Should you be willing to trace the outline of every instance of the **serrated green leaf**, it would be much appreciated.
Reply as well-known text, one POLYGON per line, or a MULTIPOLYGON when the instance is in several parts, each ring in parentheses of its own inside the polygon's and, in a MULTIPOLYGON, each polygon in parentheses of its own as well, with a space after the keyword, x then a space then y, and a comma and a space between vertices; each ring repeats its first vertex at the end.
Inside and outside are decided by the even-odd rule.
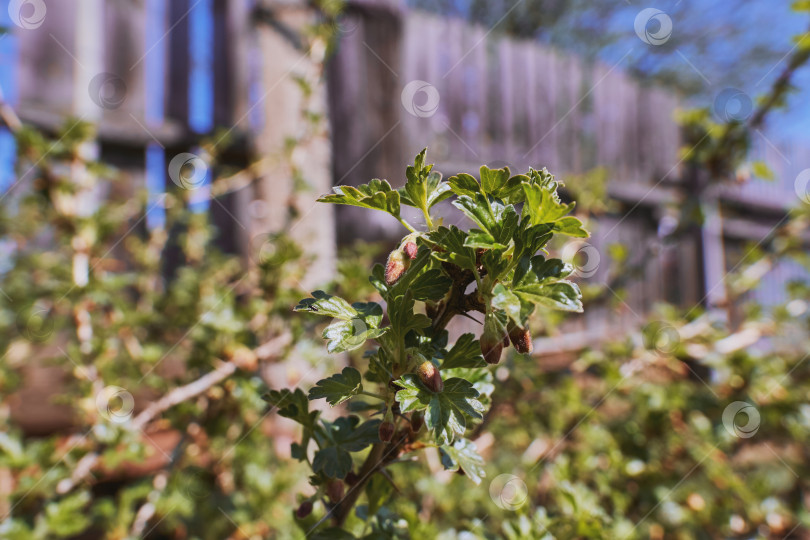
POLYGON ((487 232, 476 229, 471 229, 464 243, 465 247, 477 249, 491 249, 496 250, 498 249, 503 250, 507 248, 507 246, 499 243, 487 232))
POLYGON ((311 400, 325 398, 332 407, 339 404, 358 394, 362 389, 361 375, 359 371, 351 367, 347 367, 339 374, 335 374, 325 379, 318 381, 315 386, 309 392, 308 398, 311 400))
POLYGON ((327 353, 333 353, 347 352, 363 347, 368 340, 378 338, 387 332, 388 328, 370 328, 363 319, 357 317, 350 320, 340 320, 326 327, 323 332, 322 337, 327 340, 327 353))
POLYGON ((424 272, 417 276, 410 285, 410 289, 415 299, 423 301, 432 300, 439 300, 443 298, 449 290, 453 282, 441 269, 432 269, 424 272))
POLYGON ((467 235, 468 234, 454 226, 449 227, 451 228, 441 227, 428 235, 429 239, 439 247, 442 251, 434 251, 433 256, 438 260, 451 263, 462 268, 474 271, 476 262, 475 249, 465 246, 467 235))
POLYGON ((318 202, 349 205, 378 210, 386 212, 397 218, 400 216, 400 193, 392 188, 386 180, 374 179, 369 183, 355 187, 351 186, 337 186, 333 188, 334 194, 324 196, 318 199, 318 202))
POLYGON ((290 419, 305 426, 312 426, 319 413, 316 411, 308 412, 309 405, 307 397, 302 390, 298 389, 291 391, 288 389, 271 390, 261 397, 273 407, 277 407, 279 415, 290 419))
POLYGON ((442 464, 446 470, 456 471, 460 468, 477 486, 481 481, 486 475, 483 458, 477 453, 477 449, 475 444, 467 439, 460 439, 453 444, 454 445, 440 446, 441 460, 442 464))
POLYGON ((400 340, 404 338, 407 333, 412 330, 421 330, 430 326, 432 322, 427 316, 413 311, 415 303, 412 293, 408 291, 403 296, 399 296, 391 300, 388 305, 388 313, 392 331, 400 340))
POLYGON ((477 180, 472 176, 466 173, 460 173, 460 174, 453 176, 448 179, 448 183, 452 191, 455 195, 473 197, 477 194, 481 193, 481 188, 477 180))
POLYGON ((472 384, 462 378, 451 378, 445 381, 443 392, 435 393, 428 389, 415 374, 408 374, 394 382, 403 389, 397 392, 396 400, 400 405, 402 413, 417 410, 425 410, 425 420, 429 429, 433 431, 434 437, 439 444, 446 445, 451 444, 455 437, 463 435, 466 429, 466 418, 481 419, 484 406, 476 399, 480 393, 473 388, 472 384))
POLYGON ((441 182, 441 174, 437 172, 432 172, 433 165, 425 165, 426 148, 416 156, 413 166, 408 166, 406 170, 406 185, 399 190, 401 203, 421 209, 425 214, 433 206, 439 202, 453 195, 449 185, 441 182))
POLYGON ((294 311, 303 311, 324 316, 342 318, 340 319, 349 320, 358 316, 357 310, 352 307, 348 302, 341 298, 336 296, 330 295, 321 290, 317 290, 312 293, 312 298, 307 298, 302 300, 294 307, 294 311))
POLYGON ((532 225, 555 222, 570 212, 574 207, 574 203, 566 204, 561 203, 559 197, 556 192, 556 183, 553 190, 545 186, 535 183, 524 183, 522 185, 525 194, 526 200, 524 207, 524 213, 528 212, 529 217, 532 225))
POLYGON ((323 421, 324 429, 324 435, 319 442, 320 449, 314 454, 312 466, 315 473, 321 472, 331 478, 344 478, 352 467, 351 452, 357 452, 374 443, 379 441, 378 433, 380 420, 371 420, 359 425, 360 420, 356 415, 341 417, 334 422, 323 421))
POLYGON ((586 238, 590 236, 589 232, 584 229, 581 221, 577 218, 573 216, 568 216, 557 220, 554 224, 554 231, 568 236, 580 238, 586 238))
POLYGON ((441 366, 442 370, 457 368, 477 368, 486 367, 487 365, 481 353, 480 345, 473 333, 466 333, 461 336, 445 356, 441 366))
POLYGON ((524 300, 531 303, 543 305, 550 308, 565 311, 578 312, 582 312, 583 308, 581 300, 581 293, 577 285, 569 281, 561 280, 556 282, 544 284, 538 283, 521 285, 513 289, 514 293, 519 297, 524 300))

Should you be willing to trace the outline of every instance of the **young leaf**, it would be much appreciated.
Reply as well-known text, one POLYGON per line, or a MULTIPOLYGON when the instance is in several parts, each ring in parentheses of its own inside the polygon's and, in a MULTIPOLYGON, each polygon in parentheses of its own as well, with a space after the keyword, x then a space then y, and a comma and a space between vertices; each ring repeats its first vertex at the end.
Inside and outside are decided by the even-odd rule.
POLYGON ((308 397, 311 400, 325 398, 332 407, 339 404, 358 394, 362 390, 361 373, 352 367, 345 367, 341 374, 336 374, 317 382, 316 386, 310 389, 308 397))
POLYGON ((317 290, 312 293, 312 298, 303 299, 294 307, 294 311, 303 311, 330 317, 335 317, 347 320, 357 317, 358 313, 350 304, 341 298, 330 295, 321 290, 317 290))
POLYGON ((331 353, 348 352, 362 347, 367 340, 378 338, 387 332, 388 328, 370 328, 362 318, 358 317, 350 320, 339 320, 325 328, 323 332, 322 337, 327 340, 327 352, 331 353))
POLYGON ((571 237, 586 238, 591 235, 583 228, 582 222, 577 218, 572 216, 568 216, 560 219, 554 223, 554 231, 571 237))
POLYGON ((405 186, 399 190, 401 203, 421 209, 426 215, 430 208, 439 202, 453 195, 449 185, 441 182, 441 174, 437 172, 431 172, 433 165, 425 165, 426 148, 416 156, 413 166, 406 167, 406 175, 407 181, 405 186))
POLYGON ((466 429, 466 417, 481 419, 484 406, 476 399, 480 393, 473 388, 472 384, 462 378, 451 378, 445 381, 443 391, 439 393, 432 392, 413 374, 408 374, 394 382, 403 389, 397 392, 396 398, 402 412, 426 409, 425 420, 428 428, 432 430, 435 438, 440 444, 445 445, 451 444, 455 437, 463 435, 466 429))
POLYGON ((475 197, 475 195, 481 193, 481 188, 477 180, 472 176, 466 173, 460 173, 460 174, 453 176, 448 179, 448 183, 452 191, 455 195, 462 196, 475 197))
POLYGON ((467 439, 459 439, 451 446, 440 446, 441 461, 446 470, 457 471, 460 467, 464 472, 476 485, 480 484, 481 480, 486 476, 483 458, 477 453, 477 449, 475 444, 467 439))
POLYGON ((369 183, 355 187, 351 186, 337 186, 333 187, 334 194, 321 197, 318 202, 349 205, 384 211, 399 219, 400 213, 400 193, 392 188, 386 180, 374 179, 369 183))
POLYGON ((536 183, 522 183, 526 199, 523 211, 528 213, 532 225, 555 222, 570 212, 574 207, 574 203, 568 204, 561 203, 559 197, 556 192, 556 182, 554 185, 555 189, 553 190, 536 183))
POLYGON ((345 417, 340 417, 334 423, 323 421, 327 441, 321 441, 320 448, 315 454, 312 465, 315 472, 321 472, 331 478, 344 478, 353 466, 350 452, 357 452, 378 441, 378 432, 380 420, 370 420, 358 426, 360 420, 356 415, 345 417))

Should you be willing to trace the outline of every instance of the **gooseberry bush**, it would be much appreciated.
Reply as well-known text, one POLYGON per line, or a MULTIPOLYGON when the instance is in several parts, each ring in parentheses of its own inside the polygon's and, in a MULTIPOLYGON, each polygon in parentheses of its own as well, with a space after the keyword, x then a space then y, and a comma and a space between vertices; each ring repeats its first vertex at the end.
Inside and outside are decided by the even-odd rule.
POLYGON ((353 513, 374 535, 395 533, 396 521, 384 505, 392 492, 387 467, 425 448, 438 447, 444 468, 462 473, 478 485, 484 474, 483 461, 472 442, 464 438, 466 431, 484 419, 495 388, 488 365, 497 364, 510 342, 519 354, 532 352, 529 320, 536 308, 582 312, 579 286, 567 279, 573 268, 559 259, 549 257, 545 248, 556 234, 587 238, 588 234, 579 219, 569 215, 575 204, 562 202, 558 193, 560 183, 545 169, 514 175, 507 169, 480 168, 479 179, 463 172, 446 180, 427 163, 424 149, 406 169, 406 182, 403 188, 394 190, 386 180, 375 179, 359 187, 339 186, 319 202, 350 205, 388 213, 409 231, 384 265, 375 265, 369 278, 383 302, 354 303, 318 290, 295 306, 295 311, 333 319, 323 332, 329 354, 364 349, 365 368, 349 367, 320 381, 306 394, 300 389, 270 390, 264 398, 281 414, 303 426, 302 439, 292 445, 292 457, 312 467, 310 481, 316 492, 302 499, 295 513, 301 527, 309 533, 329 537, 348 537, 353 513), (447 199, 473 223, 469 230, 445 225, 431 213, 437 203, 447 199), (484 316, 481 334, 464 333, 450 345, 447 325, 457 315, 475 319, 484 316), (309 407, 309 401, 324 399, 332 407, 346 403, 347 415, 330 422, 309 407), (402 204, 420 209, 424 217, 424 231, 408 223, 401 214, 402 204), (364 492, 367 503, 357 507, 364 492))

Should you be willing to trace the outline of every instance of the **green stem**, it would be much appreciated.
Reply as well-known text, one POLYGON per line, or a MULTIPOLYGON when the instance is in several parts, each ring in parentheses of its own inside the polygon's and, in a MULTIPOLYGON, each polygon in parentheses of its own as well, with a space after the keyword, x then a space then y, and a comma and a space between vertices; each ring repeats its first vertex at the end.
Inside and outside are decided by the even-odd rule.
POLYGON ((423 212, 427 226, 430 231, 434 230, 434 225, 431 219, 429 210, 423 209, 423 212))
POLYGON ((417 232, 415 228, 402 218, 398 216, 397 217, 397 218, 402 225, 407 228, 410 232, 414 233, 417 232))

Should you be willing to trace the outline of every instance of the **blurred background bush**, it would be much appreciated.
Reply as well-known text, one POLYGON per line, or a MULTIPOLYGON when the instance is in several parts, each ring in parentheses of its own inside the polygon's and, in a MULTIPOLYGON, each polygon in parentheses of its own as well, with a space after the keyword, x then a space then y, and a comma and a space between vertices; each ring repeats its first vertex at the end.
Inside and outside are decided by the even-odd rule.
MULTIPOLYGON (((806 138, 807 2, 779 6, 765 0, 632 4, 623 2, 370 0, 298 2, 239 0, 2 0, 0 46, 0 251, 0 520, 1 538, 303 538, 311 528, 293 516, 307 473, 289 458, 296 426, 267 408, 260 396, 269 388, 306 387, 340 367, 363 362, 362 352, 327 356, 318 322, 290 314, 292 306, 316 287, 358 302, 377 298, 366 276, 403 232, 370 215, 314 203, 331 185, 363 183, 376 176, 402 186, 404 166, 425 145, 440 172, 475 172, 481 163, 516 170, 546 166, 562 180, 592 238, 553 246, 555 254, 573 263, 585 298, 585 315, 543 314, 536 322, 534 355, 509 357, 493 369, 496 387, 491 415, 469 435, 487 461, 481 484, 442 469, 438 453, 398 464, 390 481, 373 483, 390 527, 372 538, 806 538, 810 534, 808 448, 810 429, 806 253, 810 173, 806 138)), ((461 218, 443 204, 445 224, 461 218)))

